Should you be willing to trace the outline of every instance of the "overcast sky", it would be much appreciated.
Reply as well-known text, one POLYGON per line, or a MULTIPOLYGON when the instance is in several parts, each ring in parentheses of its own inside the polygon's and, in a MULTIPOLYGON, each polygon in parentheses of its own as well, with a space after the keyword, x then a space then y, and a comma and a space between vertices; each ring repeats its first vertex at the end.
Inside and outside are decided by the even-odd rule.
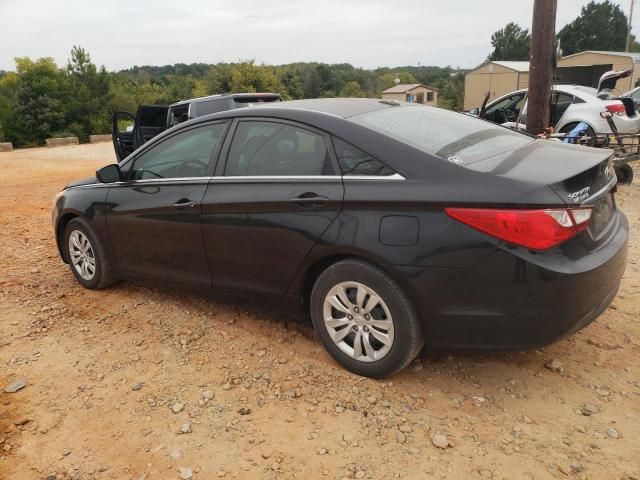
MULTIPOLYGON (((291 0, 283 1, 233 0, 0 0, 0 69, 14 70, 13 58, 19 56, 52 57, 61 65, 65 65, 72 45, 80 45, 89 51, 94 63, 116 70, 138 65, 158 65, 199 62, 209 63, 228 62, 254 58, 259 62, 278 64, 300 61, 344 62, 363 67, 410 65, 449 65, 467 68, 479 64, 491 51, 490 34, 512 20, 530 29, 533 0, 291 0)), ((558 0, 557 30, 576 17, 587 0, 558 0)), ((619 0, 623 10, 628 12, 629 0, 619 0)), ((640 20, 640 7, 635 17, 640 20)), ((638 23, 633 21, 636 35, 638 23)))

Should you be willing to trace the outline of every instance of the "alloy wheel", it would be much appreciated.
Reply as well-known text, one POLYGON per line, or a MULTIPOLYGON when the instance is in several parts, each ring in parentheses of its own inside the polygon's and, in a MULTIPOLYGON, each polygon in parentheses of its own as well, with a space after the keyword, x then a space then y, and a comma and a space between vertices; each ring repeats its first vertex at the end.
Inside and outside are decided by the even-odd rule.
POLYGON ((68 245, 70 259, 75 270, 81 278, 88 281, 92 280, 96 272, 96 260, 93 248, 86 234, 79 230, 73 230, 69 236, 68 245))
POLYGON ((329 290, 325 298, 323 306, 323 316, 325 325, 330 337, 340 350, 354 359, 363 362, 371 362, 383 359, 389 352, 394 342, 394 325, 391 313, 386 303, 373 289, 361 283, 349 281, 339 283, 329 290))

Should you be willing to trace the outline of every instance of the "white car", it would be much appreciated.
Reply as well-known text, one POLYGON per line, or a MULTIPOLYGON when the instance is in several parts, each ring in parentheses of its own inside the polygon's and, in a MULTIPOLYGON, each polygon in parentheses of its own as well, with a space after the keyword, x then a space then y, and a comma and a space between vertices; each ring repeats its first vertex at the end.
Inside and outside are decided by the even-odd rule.
MULTIPOLYGON (((577 85, 554 85, 552 93, 550 125, 554 126, 556 132, 563 133, 569 133, 580 121, 588 124, 590 129, 585 132, 588 136, 601 133, 612 133, 606 119, 602 118, 601 113, 607 111, 613 113, 613 120, 619 133, 638 133, 640 129, 640 115, 633 109, 628 110, 620 100, 598 98, 598 89, 577 85)), ((524 129, 526 125, 527 109, 526 88, 505 95, 493 101, 486 106, 483 118, 513 128, 524 129)), ((469 112, 478 115, 478 111, 469 112)))

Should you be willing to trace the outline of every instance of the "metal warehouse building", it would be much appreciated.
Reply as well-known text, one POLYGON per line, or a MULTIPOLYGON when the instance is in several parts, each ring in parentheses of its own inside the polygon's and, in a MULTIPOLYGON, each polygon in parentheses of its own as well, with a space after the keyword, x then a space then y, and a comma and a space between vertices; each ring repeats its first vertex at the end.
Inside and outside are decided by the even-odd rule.
MULTIPOLYGON (((612 70, 619 70, 632 69, 632 75, 618 81, 616 88, 622 93, 631 89, 640 77, 640 53, 600 51, 586 51, 566 56, 558 61, 554 82, 560 84, 575 84, 596 87, 598 80, 603 73, 612 70)), ((528 87, 529 71, 529 62, 519 61, 494 61, 483 65, 467 73, 465 77, 465 88, 464 109, 468 110, 475 107, 480 107, 487 92, 490 92, 490 99, 496 98, 515 90, 528 87)))
POLYGON ((465 76, 465 85, 464 110, 468 110, 475 107, 480 107, 487 92, 491 92, 490 99, 496 98, 515 90, 528 87, 529 71, 529 61, 492 61, 477 68, 469 72, 465 76))

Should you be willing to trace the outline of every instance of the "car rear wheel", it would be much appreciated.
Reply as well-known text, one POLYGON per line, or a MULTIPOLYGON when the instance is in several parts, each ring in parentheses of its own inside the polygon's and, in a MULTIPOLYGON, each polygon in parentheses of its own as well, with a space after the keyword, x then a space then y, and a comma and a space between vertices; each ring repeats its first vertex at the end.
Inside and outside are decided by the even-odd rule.
MULTIPOLYGON (((584 136, 588 137, 587 144, 592 145, 596 142, 596 135, 594 129, 589 127, 585 129, 584 136)), ((573 130, 580 122, 573 122, 566 125, 560 129, 559 133, 567 134, 573 130)))
POLYGON ((101 289, 114 284, 116 280, 108 269, 106 264, 104 251, 88 225, 83 221, 79 219, 73 219, 66 225, 64 239, 64 244, 68 261, 72 272, 78 281, 85 287, 91 289, 101 289))
POLYGON ((628 164, 624 164, 619 166, 614 167, 618 182, 623 185, 629 185, 633 182, 634 173, 632 167, 628 164))
POLYGON ((312 290, 310 305, 311 315, 315 330, 327 350, 335 360, 347 369, 357 374, 373 378, 383 378, 398 372, 414 359, 424 344, 422 329, 415 309, 399 285, 384 271, 366 262, 351 259, 338 262, 325 270, 318 278, 312 290))

